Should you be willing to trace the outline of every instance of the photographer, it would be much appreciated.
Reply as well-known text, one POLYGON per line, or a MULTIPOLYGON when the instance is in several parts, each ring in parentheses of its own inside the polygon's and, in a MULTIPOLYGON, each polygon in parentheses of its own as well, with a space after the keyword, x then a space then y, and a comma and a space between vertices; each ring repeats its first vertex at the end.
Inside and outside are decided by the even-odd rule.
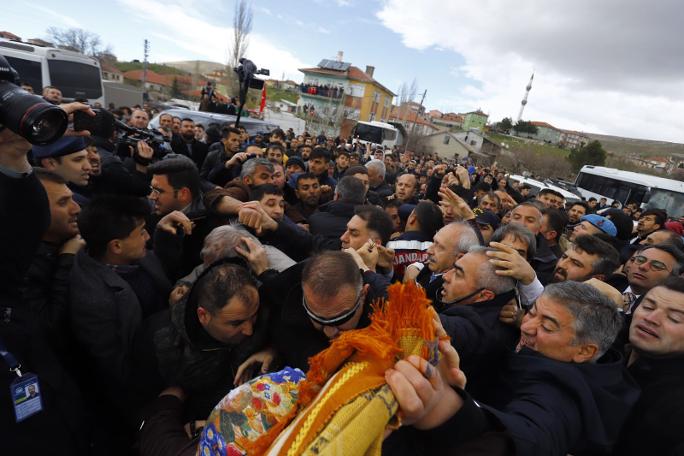
MULTIPOLYGON (((147 169, 154 155, 153 149, 143 141, 138 141, 135 147, 136 151, 133 157, 127 157, 123 160, 118 157, 115 152, 117 147, 116 134, 116 128, 112 118, 111 121, 103 121, 88 128, 101 160, 101 174, 91 176, 89 190, 92 195, 103 194, 123 194, 132 196, 145 197, 149 194, 150 179, 147 174, 147 169)), ((110 114, 102 112, 105 117, 110 114)))
POLYGON ((0 426, 3 430, 3 454, 84 454, 90 435, 78 389, 55 356, 42 331, 35 325, 33 316, 21 298, 20 285, 44 234, 50 224, 49 202, 43 186, 33 172, 26 156, 31 146, 28 139, 38 144, 47 144, 59 138, 67 126, 67 115, 79 110, 94 114, 89 107, 80 103, 73 103, 56 107, 17 87, 18 77, 4 58, 0 57, 0 165, 0 215, 5 222, 0 226, 0 238, 3 242, 0 261, 0 342, 3 354, 0 360, 0 426), (35 381, 34 390, 41 398, 40 407, 25 420, 17 422, 14 397, 10 396, 18 381, 35 381))

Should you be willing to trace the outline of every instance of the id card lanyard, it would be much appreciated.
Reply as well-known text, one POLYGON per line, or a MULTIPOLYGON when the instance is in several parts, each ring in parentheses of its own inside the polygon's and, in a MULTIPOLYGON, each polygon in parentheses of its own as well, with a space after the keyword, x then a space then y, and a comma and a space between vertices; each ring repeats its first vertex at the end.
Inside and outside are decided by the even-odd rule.
POLYGON ((35 374, 29 373, 22 374, 20 364, 12 353, 8 351, 2 339, 0 339, 0 355, 3 359, 4 363, 9 367, 9 371, 13 373, 18 377, 10 383, 10 394, 14 408, 15 415, 17 423, 21 422, 43 410, 42 396, 38 378, 35 374))
POLYGON ((9 371, 17 375, 17 377, 21 378, 22 374, 20 369, 21 365, 16 359, 12 353, 8 351, 2 339, 0 339, 0 355, 3 359, 6 364, 9 368, 9 371))

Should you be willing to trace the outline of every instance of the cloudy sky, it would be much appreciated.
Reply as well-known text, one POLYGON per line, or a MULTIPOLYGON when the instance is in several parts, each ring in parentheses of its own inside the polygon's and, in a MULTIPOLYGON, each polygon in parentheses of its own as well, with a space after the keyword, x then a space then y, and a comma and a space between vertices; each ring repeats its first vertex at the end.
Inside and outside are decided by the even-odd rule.
MULTIPOLYGON (((517 116, 526 83, 534 70, 535 79, 524 119, 545 121, 561 128, 684 143, 684 42, 679 31, 684 20, 684 3, 679 0, 572 0, 481 0, 477 2, 433 0, 308 0, 253 0, 254 26, 247 55, 260 66, 270 68, 274 77, 301 78, 298 68, 314 65, 323 58, 334 58, 338 50, 344 51, 344 59, 361 68, 376 66, 375 78, 394 91, 415 78, 421 92, 427 88, 426 107, 448 111, 465 112, 479 108, 489 113, 492 120, 517 116)), ((122 60, 142 58, 142 39, 150 39, 152 62, 199 59, 226 62, 234 2, 222 0, 115 0, 85 1, 11 0, 3 6, 0 28, 27 38, 45 36, 46 27, 79 27, 98 33, 122 60)))

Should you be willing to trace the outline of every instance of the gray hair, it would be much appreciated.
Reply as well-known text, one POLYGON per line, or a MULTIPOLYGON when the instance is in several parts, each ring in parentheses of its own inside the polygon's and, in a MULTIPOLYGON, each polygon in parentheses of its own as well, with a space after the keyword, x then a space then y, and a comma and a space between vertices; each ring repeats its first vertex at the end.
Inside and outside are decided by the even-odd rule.
POLYGON ((466 222, 461 221, 457 222, 453 222, 444 226, 453 229, 459 228, 460 232, 456 246, 457 253, 466 253, 472 248, 480 245, 478 236, 473 226, 466 222))
POLYGON ((527 244, 527 259, 530 260, 536 255, 536 239, 534 235, 530 230, 523 226, 515 223, 511 223, 501 226, 494 232, 489 242, 501 242, 508 235, 512 236, 515 240, 519 240, 527 244))
POLYGON ((386 168, 385 163, 381 160, 377 159, 373 159, 369 161, 368 161, 365 165, 367 169, 373 168, 377 170, 378 172, 382 177, 384 180, 386 173, 386 168))
POLYGON ((272 174, 274 172, 274 168, 273 163, 268 160, 264 158, 257 157, 247 160, 242 166, 240 177, 243 178, 249 176, 253 176, 258 166, 266 167, 272 174))
POLYGON ((496 275, 496 267, 489 261, 489 257, 486 256, 486 252, 491 251, 495 251, 495 249, 478 245, 477 245, 470 248, 468 253, 470 253, 484 256, 485 260, 480 265, 477 276, 477 287, 480 288, 489 290, 498 295, 509 292, 516 287, 516 281, 512 277, 496 275))
POLYGON ((363 204, 366 196, 366 189, 364 183, 352 176, 344 176, 337 184, 335 188, 335 193, 339 199, 351 204, 363 204))
POLYGON ((615 340, 622 326, 622 320, 618 310, 613 302, 596 288, 585 283, 570 281, 566 281, 550 285, 545 288, 543 295, 568 309, 574 318, 575 339, 572 344, 595 343, 598 347, 598 351, 592 360, 600 358, 611 346, 615 340))
POLYGON ((246 237, 260 244, 259 240, 246 230, 230 225, 223 225, 213 229, 205 238, 203 246, 200 255, 202 259, 203 263, 207 265, 224 258, 234 258, 239 256, 234 248, 241 242, 242 238, 246 237))

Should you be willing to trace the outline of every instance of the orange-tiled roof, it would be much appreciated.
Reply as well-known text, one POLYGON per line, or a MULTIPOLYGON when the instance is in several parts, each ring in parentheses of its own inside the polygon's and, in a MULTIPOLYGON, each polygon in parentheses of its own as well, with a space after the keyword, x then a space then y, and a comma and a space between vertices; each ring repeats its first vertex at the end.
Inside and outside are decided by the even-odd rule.
POLYGON ((110 64, 105 62, 101 62, 101 69, 110 73, 121 74, 123 74, 120 70, 113 65, 110 64))
POLYGON ((406 111, 406 113, 403 113, 393 110, 388 118, 396 120, 409 122, 423 125, 427 125, 432 126, 431 122, 418 115, 418 113, 414 111, 406 111))
MULTIPOLYGON (((165 75, 161 75, 151 70, 147 70, 146 81, 150 83, 168 87, 172 85, 171 84, 165 75)), ((141 81, 143 80, 143 70, 132 70, 124 73, 124 78, 129 79, 141 81)))
POLYGON ((548 123, 541 121, 530 121, 529 123, 534 126, 538 127, 542 127, 558 130, 557 128, 548 123))

